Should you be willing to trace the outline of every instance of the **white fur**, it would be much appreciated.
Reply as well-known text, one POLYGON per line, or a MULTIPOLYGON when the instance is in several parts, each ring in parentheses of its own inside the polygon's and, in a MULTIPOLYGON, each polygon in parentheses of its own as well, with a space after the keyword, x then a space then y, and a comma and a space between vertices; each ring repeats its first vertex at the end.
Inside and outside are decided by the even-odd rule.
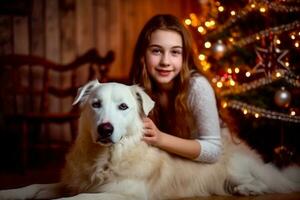
POLYGON ((44 185, 33 185, 22 188, 0 191, 0 199, 48 199, 65 197, 67 199, 89 199, 93 200, 102 199, 169 199, 200 196, 237 194, 246 195, 255 195, 267 193, 282 193, 299 191, 299 185, 287 179, 285 175, 299 177, 300 172, 298 166, 283 173, 270 164, 264 164, 258 154, 243 143, 234 144, 229 137, 227 128, 222 130, 224 152, 217 163, 207 164, 196 162, 171 155, 154 147, 149 146, 141 140, 143 133, 143 124, 141 118, 147 115, 155 104, 144 91, 137 86, 130 86, 114 83, 107 83, 101 84, 97 81, 92 81, 80 89, 74 103, 80 103, 82 113, 79 122, 79 134, 67 158, 66 166, 63 171, 62 178, 60 183, 44 185), (98 130, 99 124, 110 123, 113 127, 112 135, 104 140, 98 140, 102 137, 98 130))

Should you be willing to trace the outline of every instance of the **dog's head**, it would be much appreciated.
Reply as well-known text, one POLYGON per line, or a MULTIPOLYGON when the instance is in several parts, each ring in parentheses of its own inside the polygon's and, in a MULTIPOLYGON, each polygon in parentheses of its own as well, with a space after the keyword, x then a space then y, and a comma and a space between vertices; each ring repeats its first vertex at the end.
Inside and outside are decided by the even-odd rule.
POLYGON ((98 80, 94 80, 79 88, 78 93, 72 105, 79 103, 82 110, 81 121, 80 128, 91 134, 93 142, 99 143, 103 145, 110 145, 114 143, 118 143, 123 138, 129 137, 133 134, 138 134, 135 132, 141 132, 141 130, 133 130, 136 129, 140 129, 142 125, 141 117, 147 116, 154 106, 154 103, 148 95, 143 90, 143 89, 136 85, 130 86, 118 83, 99 83, 98 80))

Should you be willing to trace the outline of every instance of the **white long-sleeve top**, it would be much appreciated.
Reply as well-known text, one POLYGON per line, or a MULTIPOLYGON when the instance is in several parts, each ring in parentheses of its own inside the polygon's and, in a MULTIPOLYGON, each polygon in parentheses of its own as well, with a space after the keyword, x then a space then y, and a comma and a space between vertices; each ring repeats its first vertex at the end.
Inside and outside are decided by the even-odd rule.
POLYGON ((191 109, 193 115, 194 123, 194 130, 192 135, 200 144, 201 150, 198 156, 195 160, 201 162, 212 163, 216 162, 221 152, 222 147, 221 142, 219 117, 216 102, 214 91, 210 84, 206 78, 200 75, 194 75, 190 81, 190 89, 188 99, 188 103, 191 109))

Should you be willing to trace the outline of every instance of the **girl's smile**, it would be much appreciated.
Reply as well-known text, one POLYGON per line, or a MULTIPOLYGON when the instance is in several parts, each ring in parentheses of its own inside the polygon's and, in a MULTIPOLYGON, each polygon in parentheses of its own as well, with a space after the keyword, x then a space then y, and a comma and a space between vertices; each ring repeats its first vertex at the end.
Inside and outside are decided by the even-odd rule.
POLYGON ((182 49, 183 43, 182 38, 180 34, 174 31, 170 30, 164 30, 158 29, 151 34, 150 40, 144 59, 148 73, 154 80, 157 84, 163 87, 169 86, 168 89, 173 83, 174 78, 178 75, 182 68, 182 49))

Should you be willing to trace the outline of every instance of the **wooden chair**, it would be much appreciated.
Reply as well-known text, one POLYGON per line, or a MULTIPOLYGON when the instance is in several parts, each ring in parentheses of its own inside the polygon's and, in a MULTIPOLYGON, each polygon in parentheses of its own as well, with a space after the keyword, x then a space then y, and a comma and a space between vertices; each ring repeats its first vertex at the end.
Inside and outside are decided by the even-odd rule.
POLYGON ((27 166, 29 150, 33 148, 41 149, 44 148, 49 149, 58 148, 65 145, 66 141, 52 140, 51 137, 53 124, 69 124, 71 141, 76 137, 78 113, 77 107, 72 107, 71 103, 76 94, 79 87, 88 81, 96 78, 102 82, 107 81, 107 75, 110 66, 114 60, 114 54, 111 50, 105 57, 100 57, 96 50, 93 49, 78 57, 71 63, 64 65, 52 62, 41 57, 30 55, 8 55, 0 56, 0 69, 1 73, 0 78, 2 84, 0 96, 0 119, 5 127, 5 132, 21 132, 21 163, 23 168, 27 166))

